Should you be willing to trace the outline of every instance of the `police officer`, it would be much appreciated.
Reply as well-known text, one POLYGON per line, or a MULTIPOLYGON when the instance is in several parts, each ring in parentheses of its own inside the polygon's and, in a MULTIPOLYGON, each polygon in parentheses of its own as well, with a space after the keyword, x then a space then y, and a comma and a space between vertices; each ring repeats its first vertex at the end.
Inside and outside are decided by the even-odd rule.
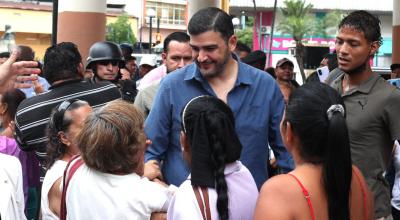
POLYGON ((118 86, 121 92, 122 99, 127 100, 133 102, 137 92, 135 83, 130 79, 121 79, 120 68, 124 68, 125 64, 120 47, 116 44, 112 42, 104 41, 100 41, 102 42, 97 42, 92 45, 89 51, 89 56, 87 59, 87 65, 86 69, 91 68, 94 74, 91 80, 95 82, 104 81, 108 81, 112 82, 118 86))

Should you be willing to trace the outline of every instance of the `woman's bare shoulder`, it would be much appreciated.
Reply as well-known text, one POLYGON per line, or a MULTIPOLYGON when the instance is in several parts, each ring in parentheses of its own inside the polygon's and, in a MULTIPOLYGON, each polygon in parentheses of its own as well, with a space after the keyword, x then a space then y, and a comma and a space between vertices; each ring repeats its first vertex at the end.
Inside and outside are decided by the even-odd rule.
POLYGON ((294 183, 292 178, 288 175, 279 175, 271 178, 262 186, 258 200, 255 212, 254 219, 290 219, 293 214, 292 210, 293 198, 296 194, 296 192, 293 188, 294 183))

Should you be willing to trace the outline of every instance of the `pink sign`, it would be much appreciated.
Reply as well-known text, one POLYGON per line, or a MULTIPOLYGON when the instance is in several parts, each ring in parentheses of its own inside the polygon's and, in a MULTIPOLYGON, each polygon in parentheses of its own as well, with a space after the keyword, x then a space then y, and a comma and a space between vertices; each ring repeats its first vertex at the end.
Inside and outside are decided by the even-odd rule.
MULTIPOLYGON (((274 37, 273 39, 272 46, 272 50, 288 50, 289 47, 295 47, 295 41, 291 38, 278 37, 274 37)), ((306 38, 302 40, 308 45, 329 45, 330 49, 330 50, 334 50, 335 46, 335 38, 327 38, 329 39, 321 38, 306 38)))

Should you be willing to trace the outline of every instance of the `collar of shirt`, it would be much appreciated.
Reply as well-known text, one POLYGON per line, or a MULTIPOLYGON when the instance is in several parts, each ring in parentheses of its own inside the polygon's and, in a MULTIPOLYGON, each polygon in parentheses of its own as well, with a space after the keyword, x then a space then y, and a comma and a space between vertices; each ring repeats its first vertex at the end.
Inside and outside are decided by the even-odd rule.
POLYGON ((334 81, 334 85, 333 87, 343 96, 347 96, 355 93, 358 92, 366 94, 370 93, 377 80, 378 80, 380 76, 377 74, 373 73, 371 77, 360 85, 350 90, 345 93, 343 93, 342 85, 345 75, 346 74, 343 74, 340 76, 334 81))
POLYGON ((70 80, 66 80, 55 85, 52 85, 49 89, 51 90, 52 89, 66 85, 67 85, 79 82, 84 81, 83 79, 68 79, 70 80))

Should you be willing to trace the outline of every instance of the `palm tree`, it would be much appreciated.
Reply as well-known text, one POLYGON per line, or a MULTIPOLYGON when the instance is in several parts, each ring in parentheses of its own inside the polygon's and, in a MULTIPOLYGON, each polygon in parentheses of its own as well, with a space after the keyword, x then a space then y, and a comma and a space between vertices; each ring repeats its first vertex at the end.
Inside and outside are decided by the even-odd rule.
POLYGON ((295 57, 300 69, 300 71, 302 78, 304 84, 306 77, 304 71, 304 60, 303 62, 304 54, 304 46, 302 42, 303 37, 308 34, 312 33, 314 26, 314 21, 309 13, 313 6, 312 4, 307 4, 302 0, 285 0, 284 3, 285 7, 281 8, 281 11, 283 15, 283 18, 276 28, 284 34, 290 34, 294 40, 296 44, 296 48, 295 49, 296 53, 295 57))
POLYGON ((342 19, 344 14, 340 11, 336 10, 329 12, 324 16, 322 18, 316 19, 316 24, 314 32, 314 36, 315 35, 325 38, 329 38, 331 34, 332 35, 336 35, 338 25, 342 19))

